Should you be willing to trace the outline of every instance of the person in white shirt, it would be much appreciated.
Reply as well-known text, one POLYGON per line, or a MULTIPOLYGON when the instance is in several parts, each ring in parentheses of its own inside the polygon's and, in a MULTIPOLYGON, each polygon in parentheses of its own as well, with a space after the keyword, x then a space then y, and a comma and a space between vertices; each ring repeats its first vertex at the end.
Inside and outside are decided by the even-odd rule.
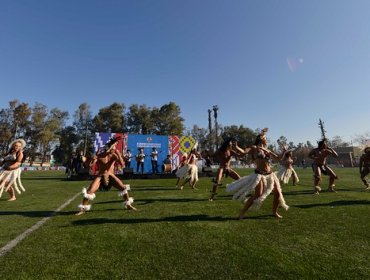
POLYGON ((158 168, 158 150, 157 152, 156 147, 153 147, 152 149, 151 156, 152 172, 153 174, 157 174, 159 173, 158 168))
POLYGON ((144 167, 145 157, 146 155, 144 154, 144 150, 143 148, 139 148, 139 152, 136 156, 137 166, 137 168, 136 172, 139 173, 139 168, 141 168, 141 174, 145 173, 144 172, 144 167))

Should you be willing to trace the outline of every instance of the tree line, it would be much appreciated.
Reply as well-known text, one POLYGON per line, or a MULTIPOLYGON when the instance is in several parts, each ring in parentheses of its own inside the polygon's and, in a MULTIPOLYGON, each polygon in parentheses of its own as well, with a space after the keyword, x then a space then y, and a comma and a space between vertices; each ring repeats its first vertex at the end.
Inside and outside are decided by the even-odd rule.
MULTIPOLYGON (((25 155, 31 164, 37 158, 44 162, 49 160, 51 153, 58 164, 64 164, 73 152, 81 151, 85 154, 92 154, 95 132, 109 132, 137 134, 174 135, 191 135, 198 141, 201 149, 212 153, 226 138, 235 138, 241 147, 253 145, 256 136, 259 132, 259 128, 254 130, 242 125, 218 126, 219 135, 215 136, 213 131, 194 125, 189 129, 185 128, 184 119, 181 115, 181 109, 176 103, 170 102, 159 107, 150 107, 143 105, 134 104, 128 107, 123 103, 115 102, 108 106, 99 109, 97 114, 93 115, 90 105, 86 103, 80 104, 71 117, 70 113, 59 108, 49 108, 45 105, 37 102, 32 106, 26 103, 15 100, 11 100, 7 108, 0 109, 0 155, 6 154, 9 144, 16 138, 23 138, 27 144, 25 155), (66 123, 72 117, 72 125, 66 123)), ((299 158, 305 156, 313 146, 310 142, 294 144, 281 135, 279 140, 290 148, 295 150, 299 158)), ((349 146, 337 135, 331 142, 335 146, 349 146)), ((275 150, 280 148, 272 143, 269 147, 275 150)))

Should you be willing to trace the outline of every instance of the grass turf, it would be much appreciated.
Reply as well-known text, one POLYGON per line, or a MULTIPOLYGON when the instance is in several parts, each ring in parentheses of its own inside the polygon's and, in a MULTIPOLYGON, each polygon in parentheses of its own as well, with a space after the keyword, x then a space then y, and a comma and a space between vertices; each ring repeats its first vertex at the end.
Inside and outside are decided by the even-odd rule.
MULTIPOLYGON (((236 219, 242 205, 225 192, 225 184, 232 180, 225 178, 216 200, 209 203, 210 178, 201 178, 197 185, 200 190, 193 190, 187 187, 182 191, 174 188, 175 179, 131 180, 131 194, 139 211, 135 212, 122 209, 122 201, 117 196, 117 191, 98 192, 91 212, 78 217, 73 215, 82 197, 78 198, 1 258, 0 279, 247 279, 370 279, 370 268, 368 264, 370 248, 369 214, 370 206, 370 192, 364 192, 357 169, 345 168, 335 169, 340 178, 337 182, 338 193, 323 192, 318 196, 313 195, 312 170, 296 168, 301 181, 298 186, 282 186, 286 202, 292 207, 286 212, 281 208, 282 220, 277 220, 271 215, 272 197, 268 198, 259 211, 247 212, 247 219, 240 221, 236 219)), ((91 181, 64 181, 62 172, 23 172, 23 183, 27 192, 17 196, 17 201, 7 202, 6 193, 0 200, 1 229, 0 234, 0 248, 41 219, 51 215, 53 211, 80 191, 82 187, 88 185, 91 181)), ((243 176, 253 171, 245 169, 240 171, 243 176)), ((327 177, 323 177, 323 190, 327 183, 327 177)))

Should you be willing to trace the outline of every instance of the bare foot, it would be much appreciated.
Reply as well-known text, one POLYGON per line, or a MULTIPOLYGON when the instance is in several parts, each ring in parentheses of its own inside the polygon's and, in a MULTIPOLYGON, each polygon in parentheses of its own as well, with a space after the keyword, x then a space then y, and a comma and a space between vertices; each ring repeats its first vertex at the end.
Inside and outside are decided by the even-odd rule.
POLYGON ((83 210, 78 212, 75 214, 75 216, 79 216, 85 214, 85 210, 84 212, 83 210))
POLYGON ((7 200, 9 201, 15 201, 16 199, 16 197, 11 197, 11 198, 7 200))
POLYGON ((127 205, 126 208, 128 210, 138 211, 138 209, 131 205, 127 205))
POLYGON ((284 217, 280 215, 281 214, 275 213, 274 216, 279 219, 282 219, 284 217))
POLYGON ((183 190, 184 186, 182 186, 181 185, 180 190, 183 190))

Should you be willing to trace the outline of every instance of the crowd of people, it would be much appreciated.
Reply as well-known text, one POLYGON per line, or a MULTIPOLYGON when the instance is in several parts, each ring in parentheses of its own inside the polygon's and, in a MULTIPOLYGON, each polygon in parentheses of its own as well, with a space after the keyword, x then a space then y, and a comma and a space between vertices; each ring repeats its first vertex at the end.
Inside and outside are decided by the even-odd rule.
MULTIPOLYGON (((211 189, 210 201, 214 201, 224 176, 230 176, 234 181, 226 186, 226 191, 232 194, 232 198, 243 203, 238 218, 243 220, 247 211, 252 208, 259 209, 268 196, 273 192, 272 212, 275 217, 282 218, 278 210, 280 206, 287 211, 289 207, 285 201, 282 190, 282 186, 289 183, 290 177, 294 186, 300 182, 297 173, 293 167, 294 161, 292 150, 288 150, 286 146, 280 143, 280 152, 278 153, 268 148, 267 137, 268 128, 264 128, 257 136, 254 145, 245 148, 239 147, 236 139, 227 139, 214 154, 214 160, 219 164, 211 189), (240 158, 247 155, 254 164, 255 169, 252 174, 242 177, 231 167, 231 158, 240 158), (272 161, 280 162, 280 168, 277 172, 273 170, 272 161)), ((123 200, 123 207, 129 210, 137 210, 133 205, 134 199, 129 195, 130 185, 124 183, 117 176, 115 170, 116 165, 131 167, 132 152, 128 150, 123 154, 116 148, 118 139, 113 138, 92 158, 89 164, 96 164, 96 175, 88 188, 82 190, 83 198, 78 207, 79 211, 75 215, 82 215, 91 209, 91 203, 94 199, 98 190, 108 190, 113 186, 119 190, 118 194, 123 200)), ((9 146, 9 150, 0 162, 0 198, 5 190, 9 195, 8 201, 16 200, 16 193, 20 194, 25 191, 21 181, 21 165, 24 157, 23 153, 26 143, 23 139, 16 139, 9 146)), ((329 147, 327 139, 323 138, 318 143, 318 147, 311 150, 307 157, 312 161, 313 179, 313 193, 318 196, 321 191, 321 179, 323 174, 329 176, 328 192, 335 192, 335 180, 339 178, 334 171, 327 164, 328 157, 338 157, 337 153, 333 148, 329 147)), ((203 158, 195 145, 189 153, 183 153, 176 170, 176 187, 182 190, 187 183, 194 190, 198 181, 198 160, 203 158)), ((359 164, 360 178, 366 190, 370 189, 367 177, 370 172, 370 147, 366 147, 363 154, 360 158, 359 164)), ((67 167, 72 173, 83 165, 83 154, 73 155, 67 167)), ((143 174, 145 155, 144 148, 140 148, 136 157, 137 164, 136 171, 143 174)), ((153 174, 158 174, 158 152, 154 146, 150 155, 153 174)), ((166 165, 172 166, 171 156, 169 154, 163 162, 162 172, 168 172, 166 165)))

